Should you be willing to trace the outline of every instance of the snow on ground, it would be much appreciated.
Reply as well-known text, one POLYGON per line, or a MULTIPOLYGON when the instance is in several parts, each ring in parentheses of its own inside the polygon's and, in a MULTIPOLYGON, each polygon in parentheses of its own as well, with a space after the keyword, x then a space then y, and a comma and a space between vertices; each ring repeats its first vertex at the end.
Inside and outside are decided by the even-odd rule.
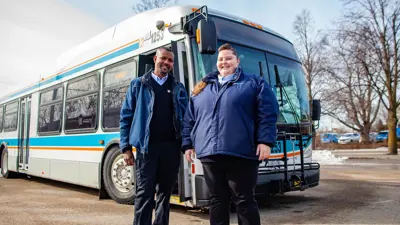
POLYGON ((313 150, 312 159, 313 162, 317 162, 321 164, 322 165, 343 164, 346 159, 348 159, 348 157, 338 157, 334 155, 331 151, 327 150, 313 150))

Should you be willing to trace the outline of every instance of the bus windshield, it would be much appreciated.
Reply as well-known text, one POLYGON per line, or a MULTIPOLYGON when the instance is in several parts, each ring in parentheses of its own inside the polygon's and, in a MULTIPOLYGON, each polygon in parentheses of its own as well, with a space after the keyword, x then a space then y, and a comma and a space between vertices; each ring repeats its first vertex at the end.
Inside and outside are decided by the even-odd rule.
MULTIPOLYGON (((237 51, 240 61, 240 65, 243 69, 244 73, 258 76, 262 75, 268 84, 271 85, 280 105, 280 116, 277 121, 280 123, 287 123, 294 124, 298 122, 309 122, 310 117, 308 96, 305 81, 304 75, 301 64, 295 61, 271 54, 265 51, 258 50, 238 44, 230 43, 237 51), (282 102, 279 88, 275 87, 276 83, 274 65, 278 66, 278 71, 280 76, 280 80, 284 88, 282 95, 282 102)), ((192 43, 193 55, 195 67, 195 75, 196 83, 207 74, 218 69, 216 65, 218 53, 211 55, 199 54, 197 44, 194 40, 192 43)), ((227 42, 218 41, 218 47, 227 42)))

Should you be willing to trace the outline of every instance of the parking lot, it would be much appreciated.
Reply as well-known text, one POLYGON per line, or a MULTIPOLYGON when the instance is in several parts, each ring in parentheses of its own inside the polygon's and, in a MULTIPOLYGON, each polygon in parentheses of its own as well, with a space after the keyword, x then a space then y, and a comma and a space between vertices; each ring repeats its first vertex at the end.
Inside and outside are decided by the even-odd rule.
MULTIPOLYGON (((399 224, 400 218, 400 157, 395 156, 389 159, 349 159, 342 163, 321 166, 321 182, 318 187, 301 192, 289 193, 282 196, 275 196, 263 201, 259 205, 262 220, 262 224, 379 224, 399 224)), ((132 224, 133 206, 115 204, 112 200, 98 200, 97 191, 92 189, 84 188, 58 182, 31 177, 7 180, 0 177, 0 224, 132 224)), ((208 224, 207 213, 202 211, 173 206, 171 210, 170 225, 185 225, 208 224)), ((231 224, 237 224, 236 214, 231 214, 231 224)))

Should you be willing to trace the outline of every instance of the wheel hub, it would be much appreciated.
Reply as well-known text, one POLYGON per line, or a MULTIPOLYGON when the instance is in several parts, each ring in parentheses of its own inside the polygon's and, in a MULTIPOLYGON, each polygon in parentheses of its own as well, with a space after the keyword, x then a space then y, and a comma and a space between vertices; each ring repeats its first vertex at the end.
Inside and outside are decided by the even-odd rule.
POLYGON ((122 155, 119 155, 114 161, 112 165, 112 168, 111 175, 113 183, 118 190, 125 193, 132 191, 135 185, 134 182, 135 181, 134 176, 134 171, 133 166, 127 166, 124 160, 122 155))

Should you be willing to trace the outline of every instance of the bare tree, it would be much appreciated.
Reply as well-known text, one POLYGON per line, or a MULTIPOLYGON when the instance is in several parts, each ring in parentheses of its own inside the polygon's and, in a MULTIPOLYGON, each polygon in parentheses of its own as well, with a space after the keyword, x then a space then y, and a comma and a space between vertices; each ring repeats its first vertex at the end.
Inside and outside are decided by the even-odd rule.
POLYGON ((348 39, 345 32, 338 32, 333 41, 331 61, 329 71, 331 83, 330 87, 324 91, 323 98, 323 109, 324 113, 334 118, 347 127, 352 129, 361 133, 361 139, 363 143, 369 143, 369 134, 376 119, 379 112, 380 104, 378 94, 374 89, 371 78, 372 76, 376 76, 380 71, 370 70, 369 65, 373 64, 372 60, 369 56, 369 49, 359 42, 352 39, 348 39))
POLYGON ((135 13, 136 14, 152 9, 156 8, 160 8, 166 6, 174 4, 177 4, 178 0, 140 0, 140 3, 137 3, 132 5, 132 9, 135 13))
MULTIPOLYGON (((399 19, 400 13, 400 1, 396 0, 344 0, 345 6, 349 6, 343 18, 344 31, 348 37, 363 43, 366 47, 372 50, 370 56, 375 62, 368 65, 369 69, 374 70, 377 64, 383 72, 376 74, 370 74, 373 86, 378 93, 383 106, 387 109, 388 113, 387 122, 389 132, 388 137, 388 150, 390 154, 397 154, 397 146, 396 127, 398 120, 396 112, 400 104, 400 100, 398 92, 399 78, 399 35, 400 23, 399 19)), ((364 61, 361 57, 359 60, 364 61)))
MULTIPOLYGON (((303 9, 301 13, 297 15, 295 20, 293 24, 293 32, 296 37, 296 50, 299 56, 303 66, 306 77, 305 77, 308 93, 309 104, 310 108, 310 112, 312 112, 312 99, 319 95, 323 89, 321 88, 323 87, 322 82, 325 80, 321 79, 323 73, 326 60, 324 53, 328 44, 326 35, 323 35, 320 31, 315 32, 314 23, 308 10, 303 9)), ((313 132, 313 147, 315 150, 315 132, 313 132)))

